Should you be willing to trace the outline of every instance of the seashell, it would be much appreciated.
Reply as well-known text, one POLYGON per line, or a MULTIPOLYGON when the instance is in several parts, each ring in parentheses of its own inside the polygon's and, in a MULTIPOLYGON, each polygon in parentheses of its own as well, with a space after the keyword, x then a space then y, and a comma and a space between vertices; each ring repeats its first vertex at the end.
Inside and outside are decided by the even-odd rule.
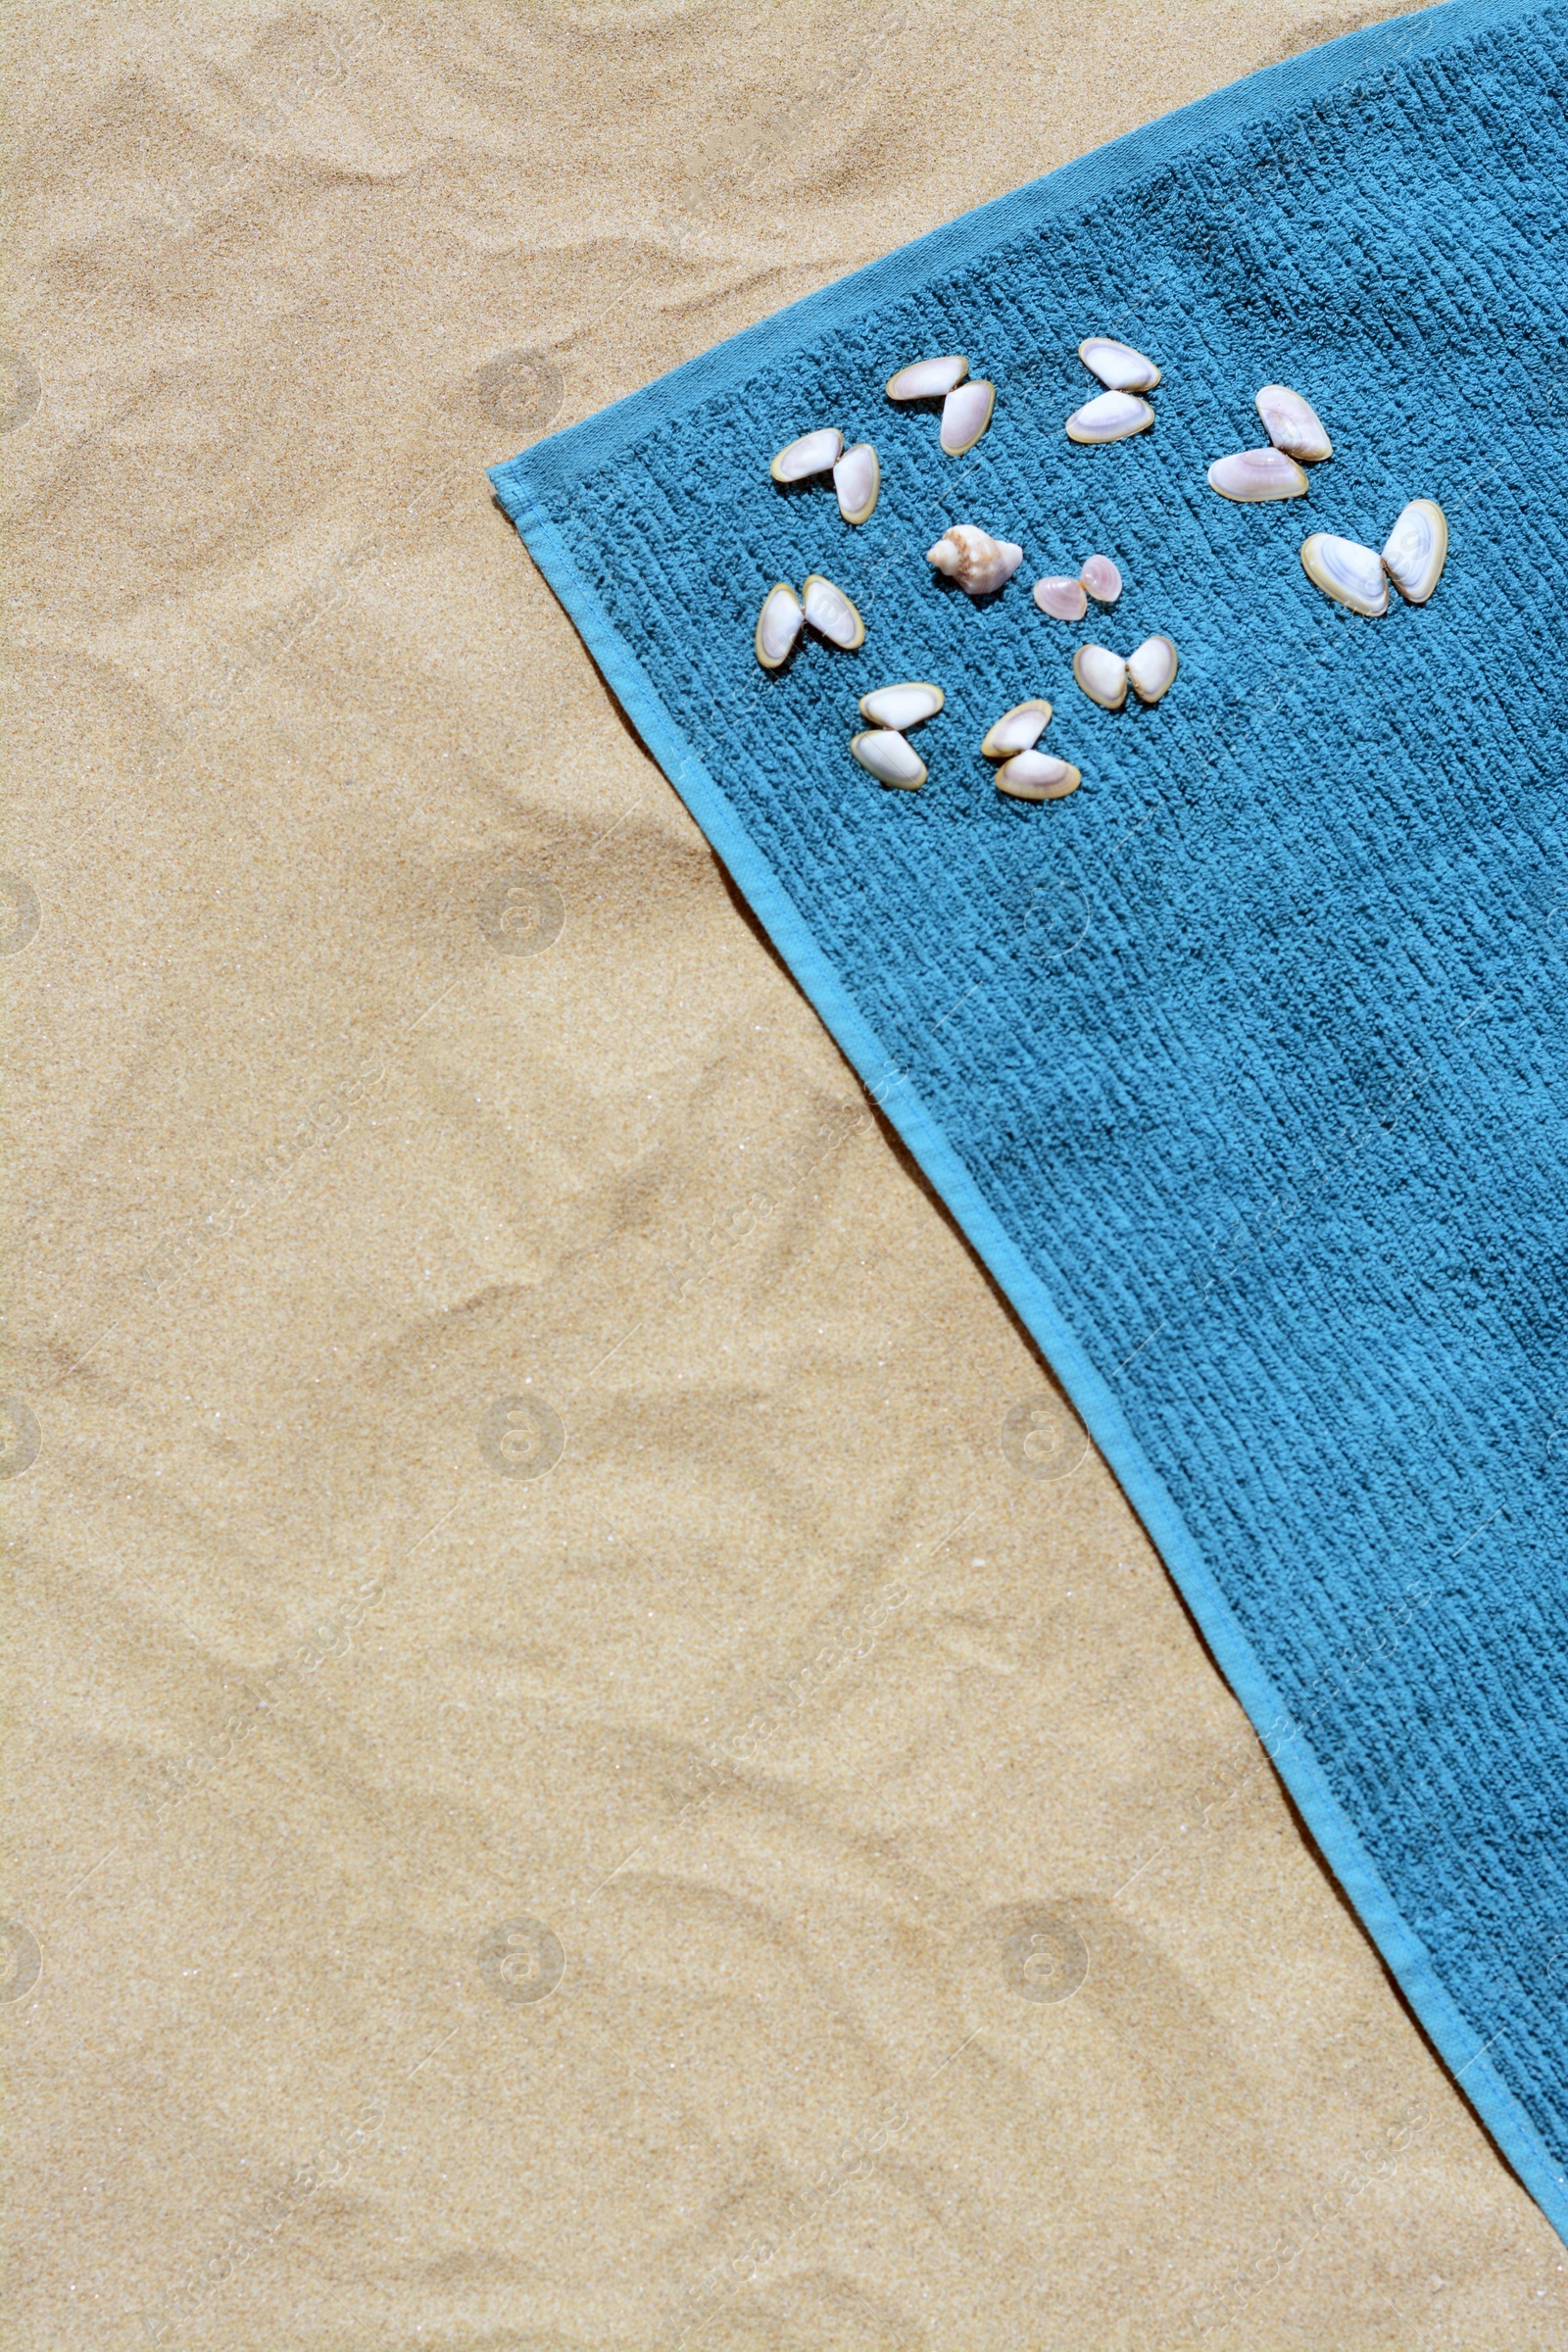
POLYGON ((1156 634, 1145 640, 1127 659, 1126 665, 1128 680, 1139 699, 1147 705, 1156 704, 1174 681, 1179 667, 1177 649, 1168 635, 1156 634))
POLYGON ((1301 544, 1300 559, 1308 577, 1331 598, 1363 616, 1381 617, 1388 611, 1388 586, 1380 557, 1358 543, 1330 533, 1313 533, 1301 544))
POLYGON ((974 597, 999 589, 1010 578, 1023 559, 1020 545, 995 539, 976 525, 960 524, 952 526, 928 553, 927 562, 974 597))
POLYGON ((940 445, 944 453, 953 456, 963 454, 979 441, 991 421, 996 396, 996 386, 985 379, 972 379, 950 391, 945 399, 940 433, 940 445))
POLYGON ((838 587, 821 575, 812 574, 803 583, 802 602, 806 620, 831 642, 845 650, 855 650, 863 642, 865 631, 863 621, 853 602, 838 587))
POLYGON ((1043 612, 1062 620, 1073 621, 1082 619, 1087 609, 1087 599, 1082 581, 1054 574, 1038 581, 1033 590, 1033 600, 1043 612))
POLYGON ((1291 498, 1306 494, 1309 487, 1307 475, 1294 459, 1275 447, 1237 453, 1215 462, 1207 470, 1208 485, 1222 496, 1235 502, 1250 503, 1291 498))
POLYGON ((955 355, 909 365, 895 373, 886 386, 887 396, 898 403, 921 399, 945 396, 964 380, 969 370, 966 358, 955 355))
POLYGON ((1154 420, 1154 412, 1147 401, 1120 390, 1107 390, 1078 409, 1066 421, 1064 428, 1069 439, 1080 444, 1102 444, 1132 436, 1149 428, 1154 420))
POLYGON ((1132 393, 1155 388, 1161 380, 1161 371, 1156 365, 1125 343, 1109 338, 1097 336, 1088 338, 1078 346, 1078 354, 1086 366, 1108 388, 1132 393))
POLYGON ((1074 656, 1072 666, 1075 679, 1086 696, 1107 710, 1118 710, 1125 701, 1128 681, 1127 662, 1107 649, 1097 645, 1089 645, 1080 648, 1074 656))
POLYGON ((822 428, 801 436, 779 451, 771 462, 770 470, 773 479, 782 483, 805 479, 833 468, 844 450, 843 434, 838 428, 822 428))
POLYGON ((1381 563, 1404 600, 1414 605, 1424 604, 1431 596, 1444 569, 1448 544, 1447 525, 1443 510, 1434 501, 1419 499, 1404 506, 1382 552, 1381 563))
POLYGON ((914 789, 923 784, 929 771, 901 732, 890 729, 859 732, 852 738, 851 751, 856 760, 884 785, 914 789))
POLYGON ((1119 569, 1111 560, 1104 556, 1095 555, 1086 560, 1078 576, 1082 587, 1099 602, 1105 605, 1113 604, 1122 593, 1123 583, 1119 569))
POLYGON ((880 486, 880 468, 876 451, 870 443, 859 443, 847 450, 833 466, 833 477, 841 515, 851 525, 860 525, 868 519, 877 503, 880 486))
POLYGON ((1080 769, 1064 760, 1026 749, 1009 760, 995 772, 998 789, 1011 797, 1036 802, 1066 797, 1078 788, 1082 780, 1080 769))
POLYGON ((984 737, 981 747, 982 755, 989 760, 1004 760, 1032 749, 1052 716, 1053 707, 1049 701, 1037 699, 1015 706, 995 722, 984 737))
POLYGON ((944 708, 945 696, 941 687, 923 682, 904 682, 875 690, 860 698, 858 708, 861 715, 875 727, 900 732, 937 713, 944 708))
POLYGON ((781 581, 770 589, 760 610, 754 637, 754 647, 758 661, 765 669, 776 669, 784 662, 800 637, 805 617, 800 600, 792 586, 781 581))
POLYGON ((1294 459, 1310 464, 1332 457, 1333 447, 1315 412, 1301 396, 1282 385, 1266 385, 1256 394, 1255 405, 1273 446, 1294 459))

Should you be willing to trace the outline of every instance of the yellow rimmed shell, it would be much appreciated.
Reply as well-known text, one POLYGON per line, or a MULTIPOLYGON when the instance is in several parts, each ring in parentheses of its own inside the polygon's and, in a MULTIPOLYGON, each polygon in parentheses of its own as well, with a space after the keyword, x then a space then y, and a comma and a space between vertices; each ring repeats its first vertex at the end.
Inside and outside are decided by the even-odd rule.
POLYGON ((1107 710, 1118 710, 1125 701, 1128 684, 1128 673, 1125 660, 1102 646, 1088 645, 1078 649, 1073 658, 1072 667, 1075 680, 1089 698, 1107 710))
POLYGON ((865 635, 864 623, 857 608, 845 593, 823 575, 811 574, 803 583, 801 601, 806 621, 829 641, 843 650, 854 651, 863 642, 865 635))
POLYGON ((1313 533, 1302 544, 1299 557, 1307 576, 1330 598, 1364 617, 1381 617, 1388 611, 1388 581, 1380 555, 1358 543, 1330 533, 1313 533))
POLYGON ((939 439, 943 453, 952 456, 963 455, 975 445, 988 428, 995 408, 996 386, 986 379, 972 379, 950 391, 945 399, 939 439))
POLYGON ((803 480, 832 469, 844 451, 843 433, 837 427, 816 429, 797 438, 778 452, 771 462, 770 472, 775 482, 788 483, 803 480))
POLYGON ((878 502, 880 486, 880 469, 876 449, 869 443, 858 443, 846 450, 833 466, 833 480, 841 514, 846 522, 858 526, 868 520, 878 502))
POLYGON ((1108 390, 1083 405, 1066 421, 1064 429, 1069 439, 1081 445, 1105 444, 1149 430, 1154 420, 1154 411, 1146 400, 1118 390, 1108 390))
POLYGON ((1152 706, 1160 700, 1174 681, 1179 667, 1177 648, 1168 635, 1156 634, 1147 638, 1126 660, 1128 680, 1134 692, 1144 704, 1152 706))
POLYGON ((989 760, 1006 760, 1020 753, 1032 750, 1053 715, 1053 705, 1045 699, 1035 699, 1013 707, 993 724, 982 741, 981 754, 989 760))
POLYGON ((967 377, 968 360, 959 354, 909 364, 898 371, 887 381, 886 392, 889 398, 900 403, 946 396, 967 377))
POLYGON ((1315 412, 1302 396, 1286 386, 1271 384, 1259 389, 1254 404, 1273 447, 1301 463, 1312 465, 1333 457, 1333 446, 1315 412))
POLYGON ((800 597, 790 583, 778 581, 768 592, 760 609, 754 636, 755 657, 765 669, 778 669, 787 659, 801 636, 805 617, 800 597))
POLYGON ((1103 336, 1091 336, 1079 344, 1078 353, 1085 366, 1109 389, 1127 392, 1143 392, 1156 387, 1161 379, 1161 371, 1155 363, 1123 342, 1103 336))
POLYGON ((1028 801, 1045 801, 1064 798, 1077 790, 1082 780, 1079 767, 1059 759, 1028 750, 1014 755, 996 773, 997 788, 1010 797, 1028 801))
POLYGON ((1273 446, 1263 449, 1235 453, 1212 463, 1207 471, 1207 483, 1218 494, 1236 503, 1257 503, 1304 496, 1309 488, 1308 476, 1293 457, 1273 446))
POLYGON ((1413 605, 1425 604, 1435 590, 1445 565, 1448 542, 1447 523, 1443 510, 1435 501, 1420 499, 1408 503, 1397 518, 1381 555, 1382 565, 1405 601, 1413 605))
POLYGON ((925 782, 928 770, 902 732, 890 729, 878 729, 858 733, 851 739, 851 751, 858 762, 884 785, 906 789, 917 789, 925 782))
POLYGON ((872 727, 902 732, 940 712, 945 705, 945 695, 940 687, 925 681, 905 681, 874 690, 859 698, 858 710, 872 727))

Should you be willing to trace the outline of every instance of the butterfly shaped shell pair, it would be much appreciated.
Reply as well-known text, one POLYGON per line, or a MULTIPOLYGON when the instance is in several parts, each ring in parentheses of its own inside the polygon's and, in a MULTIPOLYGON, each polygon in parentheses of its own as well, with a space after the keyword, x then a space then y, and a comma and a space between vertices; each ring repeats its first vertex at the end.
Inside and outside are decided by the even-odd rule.
POLYGON ((1086 559, 1076 578, 1054 574, 1038 581, 1032 592, 1035 605, 1050 616, 1068 621, 1083 619, 1089 596, 1107 607, 1121 597, 1123 582, 1119 569, 1110 558, 1095 554, 1086 559))
POLYGON ((1073 674, 1082 691, 1104 710, 1119 710, 1125 703, 1129 686, 1146 706, 1157 703, 1173 683, 1179 666, 1177 650, 1171 639, 1161 634, 1149 637, 1126 659, 1098 644, 1081 647, 1073 658, 1073 674))
POLYGON ((1388 612, 1390 580, 1408 604, 1420 606, 1430 599, 1440 579, 1447 552, 1447 523, 1442 508, 1434 501, 1419 498, 1404 507, 1380 554, 1345 537, 1315 532, 1302 545, 1299 558, 1308 576, 1328 597, 1366 617, 1381 617, 1388 612))
POLYGON ((859 711, 871 726, 852 738, 851 752, 861 766, 885 785, 915 790, 927 780, 927 767, 906 739, 906 730, 938 713, 945 706, 944 690, 928 682, 907 680, 876 690, 859 699, 859 711))
POLYGON ((1333 457, 1333 446, 1314 410, 1301 396, 1284 385, 1265 385, 1256 394, 1255 405, 1270 439, 1268 448, 1240 452, 1217 461, 1207 469, 1208 484, 1220 495, 1238 503, 1259 503, 1306 495, 1309 485, 1304 466, 1333 457))
POLYGON ((1162 374, 1157 365, 1126 344, 1104 336, 1091 336, 1078 346, 1080 359, 1107 389, 1075 411, 1063 427, 1069 439, 1084 446, 1111 443, 1147 431, 1154 422, 1154 410, 1142 395, 1159 384, 1162 374))
POLYGON ((999 791, 1011 798, 1033 803, 1069 797, 1081 785, 1081 771, 1067 760, 1040 753, 1035 747, 1053 713, 1053 705, 1044 699, 1035 699, 1016 706, 995 721, 981 743, 982 756, 998 763, 995 778, 999 791))
POLYGON ((943 400, 940 445, 945 454, 958 457, 974 446, 986 431, 995 410, 996 386, 987 379, 969 379, 967 359, 959 354, 915 363, 899 369, 886 383, 887 397, 900 404, 938 398, 943 400))
POLYGON ((799 595, 788 582, 779 581, 769 590, 760 610, 754 636, 754 649, 760 664, 770 671, 779 668, 792 653, 807 624, 841 650, 854 651, 864 641, 865 629, 861 615, 847 595, 823 575, 808 575, 799 595))
POLYGON ((842 432, 837 427, 816 429, 801 436, 779 451, 770 464, 772 479, 786 485, 831 471, 842 517, 853 526, 865 523, 876 507, 880 489, 880 468, 875 447, 866 441, 846 449, 842 432))

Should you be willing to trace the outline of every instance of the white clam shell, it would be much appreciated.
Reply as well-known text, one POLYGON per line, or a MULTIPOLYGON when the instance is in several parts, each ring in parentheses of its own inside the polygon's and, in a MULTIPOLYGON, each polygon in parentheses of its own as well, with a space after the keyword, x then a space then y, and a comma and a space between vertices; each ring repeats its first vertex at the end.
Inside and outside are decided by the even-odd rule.
POLYGON ((1118 600, 1123 590, 1122 574, 1112 560, 1101 555, 1091 555, 1082 565, 1079 577, 1082 587, 1101 604, 1109 605, 1118 600))
POLYGON ((886 386, 887 396, 898 403, 944 396, 964 380, 968 372, 968 363, 965 357, 952 355, 909 365, 895 373, 886 386))
POLYGON ((885 785, 914 790, 925 782, 928 770, 901 732, 889 729, 859 732, 853 737, 850 749, 858 763, 885 785))
POLYGON ((784 483, 805 479, 832 468, 844 450, 843 434, 837 427, 817 429, 801 436, 779 451, 771 462, 770 472, 774 480, 784 483))
POLYGON ((775 669, 783 663, 799 639, 804 625, 804 614, 800 598, 790 583, 778 582, 769 591, 760 609, 754 638, 754 648, 758 661, 764 668, 775 669))
POLYGON ((998 540, 974 524, 959 524, 952 526, 927 554, 928 562, 972 596, 980 596, 1001 588, 1023 561, 1021 545, 998 540))
POLYGON ((1380 556, 1360 544, 1333 534, 1314 533, 1303 542, 1299 557, 1308 577, 1329 597, 1363 616, 1378 617, 1388 611, 1388 583, 1380 556))
POLYGON ((989 760, 1005 760, 1032 749, 1052 717, 1053 706, 1048 700, 1036 699, 1015 706, 995 722, 984 737, 981 747, 982 755, 989 760))
POLYGON ((1118 710, 1125 701, 1128 682, 1127 662, 1121 658, 1102 646, 1089 645, 1080 648, 1074 656, 1072 666, 1075 680, 1088 697, 1107 710, 1118 710))
POLYGON ((863 621, 853 602, 837 586, 822 575, 812 574, 803 583, 802 602, 806 620, 831 642, 844 650, 855 650, 863 642, 865 631, 863 621))
POLYGON ((832 467, 833 478, 841 515, 851 525, 860 525, 868 519, 878 501, 880 486, 879 461, 874 446, 868 443, 859 443, 845 451, 832 467))
POLYGON ((1448 541, 1446 518, 1435 501, 1420 499, 1408 503, 1400 514, 1382 552, 1381 563, 1404 600, 1414 605, 1424 604, 1433 593, 1445 565, 1448 541))
POLYGON ((1333 447, 1315 412, 1302 397, 1286 386, 1270 384, 1259 389, 1254 402, 1273 447, 1303 463, 1318 463, 1333 456, 1333 447))
POLYGON ((1236 453, 1213 463, 1206 473, 1209 486, 1224 498, 1241 503, 1253 503, 1303 496, 1310 488, 1307 475, 1293 458, 1273 446, 1264 449, 1236 453))
POLYGON ((1129 683, 1141 701, 1149 706, 1157 703, 1175 680, 1179 665, 1177 647, 1167 635, 1155 634, 1145 640, 1127 659, 1126 666, 1129 683))
POLYGON ((1051 616, 1067 621, 1082 620, 1087 609, 1087 596, 1081 581, 1060 575, 1051 575, 1038 581, 1033 588, 1033 600, 1041 611, 1051 616))
POLYGON ((1137 392, 1154 388, 1161 381, 1161 371, 1155 364, 1126 344, 1111 338, 1096 336, 1079 343, 1078 353, 1085 366, 1109 389, 1137 392))
POLYGON ((893 684, 873 691, 860 698, 858 706, 860 713, 873 727, 901 732, 939 712, 946 703, 942 688, 927 682, 910 681, 893 684))
POLYGON ((945 399, 940 433, 940 447, 949 456, 961 455, 976 444, 988 427, 994 410, 996 386, 985 379, 972 379, 950 391, 945 399))
POLYGON ((1028 801, 1046 801, 1066 797, 1078 788, 1082 780, 1080 769, 1064 760, 1027 749, 1014 756, 996 771, 996 782, 999 790, 1010 797, 1028 801))
POLYGON ((1064 428, 1068 438, 1076 443, 1090 445, 1107 443, 1137 434, 1149 428, 1154 420, 1154 412, 1147 401, 1120 390, 1107 390, 1078 409, 1066 421, 1064 428))

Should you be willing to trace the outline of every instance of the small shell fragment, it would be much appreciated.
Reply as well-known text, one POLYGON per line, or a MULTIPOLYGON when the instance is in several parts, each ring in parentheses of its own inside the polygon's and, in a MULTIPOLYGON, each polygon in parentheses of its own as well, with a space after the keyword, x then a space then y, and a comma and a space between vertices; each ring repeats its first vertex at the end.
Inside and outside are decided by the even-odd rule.
POLYGON ((1147 401, 1121 390, 1107 390, 1078 409, 1066 421, 1064 428, 1069 439, 1079 444, 1092 445, 1111 442, 1146 431, 1154 422, 1154 412, 1147 401))
POLYGON ((754 647, 758 661, 765 669, 776 669, 784 662, 801 635, 805 617, 800 599, 791 585, 781 581, 770 589, 760 610, 754 637, 754 647))
POLYGON ((1107 711, 1119 710, 1125 701, 1128 682, 1127 663, 1122 658, 1098 645, 1088 645, 1080 648, 1074 656, 1072 666, 1075 679, 1084 693, 1107 711))
POLYGON ((1284 385, 1262 386, 1255 398, 1256 409, 1274 448, 1300 462, 1312 465, 1333 456, 1332 444, 1313 409, 1302 397, 1284 385))
POLYGON ((1082 779, 1079 768, 1059 759, 1026 750, 1009 759, 996 773, 997 788, 1008 796, 1028 801, 1045 801, 1067 797, 1079 787, 1082 779))
POLYGON ((1129 392, 1147 391, 1158 386, 1162 373, 1155 364, 1124 343, 1110 338, 1089 337, 1078 346, 1079 357, 1106 388, 1129 392))
POLYGON ((1082 581, 1053 574, 1038 581, 1033 590, 1033 599, 1039 609, 1050 616, 1068 621, 1082 620, 1087 609, 1087 598, 1082 581))
POLYGON ((1381 617, 1388 611, 1388 584, 1380 556, 1356 542, 1333 534, 1313 533, 1301 544, 1300 559, 1308 577, 1328 596, 1362 616, 1381 617))
POLYGON ((1429 600, 1442 574, 1447 551, 1447 524, 1442 508, 1432 501, 1420 498, 1407 504, 1400 514, 1382 552, 1381 563, 1404 600, 1415 606, 1429 600))
POLYGON ((858 708, 861 715, 876 728, 901 732, 941 711, 945 703, 944 691, 933 683, 909 681, 891 685, 873 691, 860 698, 858 708))
POLYGON ((1023 551, 1018 544, 996 540, 981 528, 971 524, 956 524, 928 552, 927 562, 975 598, 1001 588, 1021 564, 1023 551))
POLYGON ((1079 575, 1081 586, 1102 605, 1113 604, 1122 594, 1123 583, 1119 568, 1108 557, 1094 555, 1085 560, 1079 575))
POLYGON ((968 375, 967 358, 954 355, 912 364, 896 372, 886 385, 887 396, 898 403, 946 396, 968 375))
POLYGON ((844 452, 843 433, 836 427, 816 430, 801 436, 779 451, 771 462, 770 472, 775 480, 782 483, 797 481, 830 470, 844 452))
POLYGON ((853 602, 823 575, 808 575, 803 585, 802 600, 806 621, 831 642, 844 650, 855 650, 863 642, 865 633, 863 621, 853 602))
POLYGON ((880 486, 879 463, 874 446, 868 443, 859 443, 847 450, 833 466, 833 477, 841 515, 851 525, 860 525, 868 519, 877 503, 880 486))
POLYGON ((940 445, 945 454, 955 456, 963 454, 977 443, 990 423, 995 404, 996 386, 985 379, 972 379, 952 390, 945 399, 940 433, 940 445))
POLYGON ((1213 463, 1207 470, 1208 485, 1223 497, 1236 502, 1251 503, 1292 498, 1307 494, 1309 484, 1307 475, 1293 458, 1273 446, 1265 449, 1236 453, 1213 463))
POLYGON ((914 790, 925 782, 928 770, 902 733, 890 728, 858 733, 853 737, 850 749, 858 763, 885 785, 914 790))
POLYGON ((995 722, 984 737, 981 747, 982 754, 986 759, 1002 760, 1032 749, 1052 716, 1053 707, 1049 701, 1037 698, 1014 707, 995 722))
POLYGON ((1179 663, 1176 646, 1168 636, 1156 634, 1145 640, 1126 660, 1127 679, 1140 700, 1147 705, 1157 704, 1177 676, 1179 663))

